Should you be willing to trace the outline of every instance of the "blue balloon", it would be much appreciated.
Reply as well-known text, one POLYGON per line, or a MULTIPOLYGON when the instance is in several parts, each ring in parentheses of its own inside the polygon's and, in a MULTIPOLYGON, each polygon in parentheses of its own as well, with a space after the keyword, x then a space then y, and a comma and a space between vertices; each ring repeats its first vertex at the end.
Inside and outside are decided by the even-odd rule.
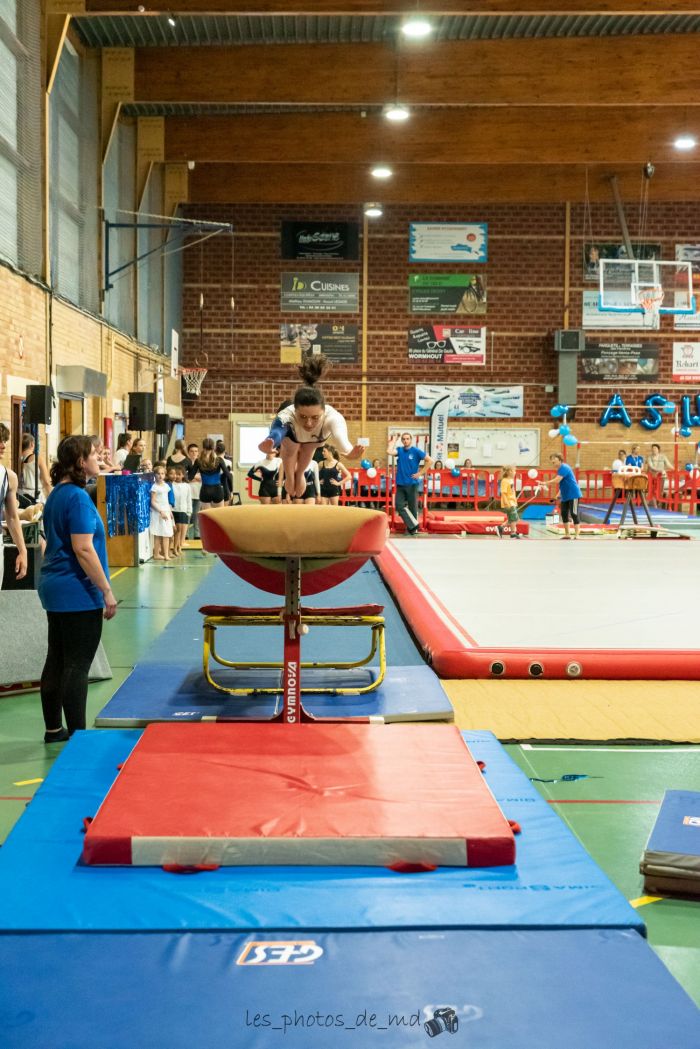
POLYGON ((457 467, 453 467, 450 472, 453 477, 460 477, 461 472, 459 468, 457 467))
POLYGON ((564 438, 564 444, 568 446, 573 446, 578 444, 578 439, 572 434, 567 434, 564 438))
POLYGON ((681 399, 681 426, 687 429, 694 426, 700 426, 700 395, 695 395, 696 415, 691 412, 691 396, 683 396, 681 399))
POLYGON ((659 410, 666 411, 666 407, 668 403, 665 396, 659 393, 647 395, 643 403, 648 414, 640 420, 640 425, 648 431, 653 431, 659 428, 662 423, 662 416, 659 410))
POLYGON ((360 464, 363 469, 369 469, 372 465, 370 460, 365 458, 366 459, 362 459, 360 464))
POLYGON ((566 423, 560 424, 559 429, 559 436, 566 437, 570 432, 570 427, 566 423))
POLYGON ((662 407, 663 412, 667 414, 673 414, 675 410, 675 404, 671 401, 667 401, 662 407))
POLYGON ((679 432, 681 437, 687 438, 692 436, 692 430, 688 427, 683 426, 679 432))
POLYGON ((689 462, 687 463, 686 463, 684 468, 686 472, 691 473, 694 467, 694 463, 689 462))
POLYGON ((599 421, 599 426, 604 427, 610 422, 622 422, 625 427, 631 427, 632 423, 621 396, 619 393, 615 393, 611 398, 599 421))
POLYGON ((559 418, 564 415, 568 412, 568 405, 558 404, 553 406, 550 413, 553 418, 559 418))

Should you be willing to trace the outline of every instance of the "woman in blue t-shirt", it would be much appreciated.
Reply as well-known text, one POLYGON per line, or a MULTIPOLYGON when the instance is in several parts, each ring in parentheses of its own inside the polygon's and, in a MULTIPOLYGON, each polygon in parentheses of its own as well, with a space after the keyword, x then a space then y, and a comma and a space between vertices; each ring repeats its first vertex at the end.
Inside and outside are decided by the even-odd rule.
POLYGON ((39 597, 48 617, 48 652, 41 679, 41 699, 46 731, 44 738, 45 743, 64 742, 76 729, 85 729, 88 673, 100 641, 103 619, 112 619, 118 606, 111 590, 103 522, 85 489, 87 481, 98 476, 100 468, 96 450, 88 436, 69 436, 59 443, 56 461, 50 471, 53 488, 46 502, 43 520, 46 538, 46 547, 38 589, 39 597), (61 724, 65 713, 66 727, 61 724))

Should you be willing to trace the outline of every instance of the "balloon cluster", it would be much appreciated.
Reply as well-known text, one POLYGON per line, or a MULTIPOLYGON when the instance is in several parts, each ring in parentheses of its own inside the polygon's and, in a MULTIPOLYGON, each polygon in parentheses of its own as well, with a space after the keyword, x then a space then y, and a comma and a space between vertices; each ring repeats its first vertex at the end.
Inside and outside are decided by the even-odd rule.
MULTIPOLYGON (((561 436, 565 445, 572 447, 579 443, 578 439, 572 434, 569 425, 565 422, 559 424, 558 428, 549 431, 549 436, 553 438, 557 436, 561 436)), ((570 406, 562 404, 557 404, 552 407, 550 411, 551 416, 556 419, 565 418, 570 406)))

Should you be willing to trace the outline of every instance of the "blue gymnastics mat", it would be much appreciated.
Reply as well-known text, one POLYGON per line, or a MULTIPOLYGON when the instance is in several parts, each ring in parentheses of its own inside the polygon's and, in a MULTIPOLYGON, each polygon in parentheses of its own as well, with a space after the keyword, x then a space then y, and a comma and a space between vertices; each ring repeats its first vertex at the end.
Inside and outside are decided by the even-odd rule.
MULTIPOLYGON (((265 593, 242 580, 217 560, 199 587, 188 599, 140 663, 166 663, 175 657, 179 663, 200 666, 202 655, 202 617, 197 609, 206 604, 229 604, 250 607, 269 607, 284 604, 283 597, 265 593)), ((327 591, 303 599, 303 603, 310 606, 333 607, 371 603, 384 605, 387 663, 396 666, 414 666, 424 664, 422 654, 416 647, 392 597, 373 564, 368 562, 347 581, 327 591)), ((346 661, 364 658, 369 650, 369 630, 339 627, 323 627, 312 631, 303 641, 303 656, 306 661, 328 659, 328 653, 341 654, 346 661)), ((244 627, 235 632, 232 628, 218 630, 217 645, 224 657, 233 650, 233 636, 239 634, 242 640, 237 642, 238 659, 268 661, 282 658, 282 630, 269 627, 244 627)))
MULTIPOLYGON (((211 687, 204 678, 201 667, 173 662, 164 665, 149 662, 138 665, 95 718, 97 727, 142 727, 154 721, 188 721, 269 718, 281 708, 282 696, 228 696, 211 687)), ((453 708, 436 674, 427 665, 407 667, 389 666, 381 686, 370 693, 355 695, 312 694, 302 697, 306 710, 315 716, 380 717, 387 721, 454 720, 453 708)), ((371 675, 376 676, 377 668, 365 668, 343 673, 309 669, 302 672, 302 683, 320 687, 332 681, 352 687, 368 683, 371 675)), ((280 671, 236 672, 217 667, 214 673, 218 682, 240 686, 268 684, 273 688, 280 683, 280 671)), ((281 630, 276 634, 281 643, 281 630)))
MULTIPOLYGON (((517 866, 463 870, 454 867, 415 875, 368 867, 257 867, 223 868, 190 876, 168 873, 156 868, 91 868, 80 864, 83 817, 93 816, 140 734, 134 730, 77 732, 65 749, 0 851, 0 931, 45 931, 300 930, 487 928, 501 929, 618 928, 645 932, 640 916, 611 883, 490 732, 464 734, 475 758, 486 762, 486 779, 507 818, 516 820, 524 829, 517 839, 517 866)), ((391 726, 375 726, 367 731, 392 732, 391 726)))
MULTIPOLYGON (((658 507, 649 509, 654 526, 670 529, 679 528, 689 529, 700 528, 700 517, 690 516, 682 512, 670 511, 658 507)), ((588 523, 598 523, 603 521, 607 513, 608 504, 580 502, 580 510, 581 520, 588 523)), ((618 501, 612 512, 609 523, 618 526, 621 519, 623 503, 618 501)), ((648 523, 642 507, 635 507, 640 526, 648 523)), ((626 524, 632 525, 633 521, 629 509, 626 516, 626 524)))
POLYGON ((492 930, 444 930, 428 934, 406 930, 385 932, 305 933, 293 940, 272 932, 259 939, 235 933, 86 934, 0 935, 0 967, 5 975, 0 995, 4 1049, 120 1049, 151 1046, 185 1049, 206 1045, 207 1049, 327 1049, 332 1045, 402 1049, 425 1046, 431 1036, 424 1025, 432 1023, 433 1036, 449 1033, 443 1044, 484 1049, 664 1049, 699 1049, 700 1012, 645 942, 633 933, 619 930, 534 931, 492 930))

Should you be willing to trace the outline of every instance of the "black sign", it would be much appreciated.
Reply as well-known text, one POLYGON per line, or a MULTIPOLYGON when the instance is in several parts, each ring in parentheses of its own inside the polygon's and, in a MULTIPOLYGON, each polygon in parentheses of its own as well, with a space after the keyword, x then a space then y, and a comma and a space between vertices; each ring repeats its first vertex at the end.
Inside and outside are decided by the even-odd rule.
POLYGON ((659 344, 642 342, 634 343, 621 343, 606 342, 594 343, 586 342, 586 348, 579 356, 584 381, 595 382, 641 382, 658 379, 659 363, 659 344))
POLYGON ((344 259, 357 260, 359 256, 359 227, 357 223, 311 222, 286 222, 281 223, 281 245, 282 259, 344 259))

